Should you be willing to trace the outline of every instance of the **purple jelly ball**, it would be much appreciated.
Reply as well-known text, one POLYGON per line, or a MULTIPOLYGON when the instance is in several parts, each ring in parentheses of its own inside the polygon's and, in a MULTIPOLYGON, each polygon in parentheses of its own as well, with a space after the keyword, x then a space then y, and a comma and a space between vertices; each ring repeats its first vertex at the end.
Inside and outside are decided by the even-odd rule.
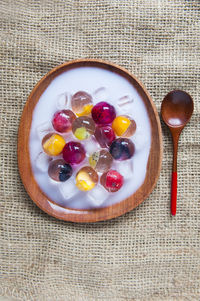
POLYGON ((120 160, 120 161, 129 159, 134 155, 135 151, 135 146, 133 142, 130 139, 126 138, 119 138, 115 140, 114 140, 111 145, 110 148, 110 153, 115 160, 120 160))
POLYGON ((115 134, 111 126, 107 125, 105 126, 97 126, 95 131, 94 135, 97 141, 103 149, 104 148, 109 147, 111 144, 115 139, 115 134))
POLYGON ((78 164, 82 162, 85 158, 85 150, 82 144, 78 142, 71 141, 67 143, 66 143, 63 149, 63 159, 68 163, 73 165, 74 164, 78 164))
POLYGON ((114 106, 113 106, 106 102, 99 102, 93 107, 92 112, 92 117, 96 124, 100 125, 104 125, 111 124, 114 119, 115 119, 116 115, 115 109, 114 106))

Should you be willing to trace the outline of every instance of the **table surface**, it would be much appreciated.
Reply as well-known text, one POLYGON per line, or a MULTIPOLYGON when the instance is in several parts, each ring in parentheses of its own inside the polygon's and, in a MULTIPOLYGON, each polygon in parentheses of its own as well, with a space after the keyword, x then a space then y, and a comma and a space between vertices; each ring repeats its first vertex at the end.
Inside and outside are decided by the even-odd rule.
POLYGON ((17 300, 11 297, 1 297, 0 295, 0 301, 15 301, 17 300))
POLYGON ((62 1, 58 0, 40 1, 31 0, 27 1, 20 0, 12 1, 3 0, 0 2, 1 36, 0 59, 1 63, 0 100, 0 225, 0 295, 13 297, 17 300, 57 301, 78 300, 138 300, 143 301, 150 300, 200 300, 200 274, 199 235, 200 197, 199 193, 200 171, 200 80, 199 76, 200 64, 199 36, 200 32, 200 2, 196 0, 191 1, 179 0, 138 0, 134 1, 102 0, 62 1), (190 93, 194 100, 194 113, 190 122, 181 135, 179 144, 178 167, 178 208, 176 217, 170 216, 170 187, 172 156, 172 146, 170 134, 162 122, 164 150, 162 171, 156 188, 147 200, 136 209, 126 215, 110 221, 93 224, 76 224, 60 221, 48 216, 33 204, 20 181, 17 165, 17 134, 20 117, 28 95, 41 77, 54 67, 68 60, 85 57, 90 58, 101 58, 118 64, 126 68, 143 82, 160 112, 161 101, 168 92, 174 89, 181 89, 190 93))

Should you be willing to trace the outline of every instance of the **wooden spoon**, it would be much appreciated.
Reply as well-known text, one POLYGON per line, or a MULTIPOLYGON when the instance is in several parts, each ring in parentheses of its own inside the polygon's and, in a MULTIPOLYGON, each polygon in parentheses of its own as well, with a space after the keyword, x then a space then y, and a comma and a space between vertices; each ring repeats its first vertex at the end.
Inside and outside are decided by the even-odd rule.
POLYGON ((162 103, 161 108, 161 112, 162 118, 168 127, 171 133, 173 141, 173 160, 171 192, 171 214, 174 215, 176 214, 177 194, 177 159, 178 143, 179 137, 182 131, 185 126, 189 121, 193 112, 193 101, 190 95, 183 91, 179 90, 175 90, 168 93, 165 97, 162 103))

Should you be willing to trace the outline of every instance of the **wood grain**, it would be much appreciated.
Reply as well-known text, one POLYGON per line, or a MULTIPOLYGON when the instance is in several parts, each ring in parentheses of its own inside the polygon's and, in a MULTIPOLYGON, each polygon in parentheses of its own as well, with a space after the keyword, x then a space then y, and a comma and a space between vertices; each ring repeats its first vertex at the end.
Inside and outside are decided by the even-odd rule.
POLYGON ((53 69, 42 78, 33 89, 27 101, 22 114, 18 134, 18 165, 21 178, 26 190, 31 198, 36 204, 40 208, 47 213, 59 219, 75 222, 94 222, 111 219, 121 215, 133 209, 146 199, 155 186, 160 173, 162 158, 162 136, 159 116, 151 98, 144 86, 131 74, 125 69, 114 64, 100 60, 90 59, 81 59, 67 62, 53 69), (145 180, 141 186, 134 194, 118 203, 105 208, 86 210, 79 210, 61 207, 49 199, 40 189, 36 182, 32 171, 29 152, 29 138, 33 111, 40 97, 52 80, 61 73, 74 68, 80 67, 87 66, 99 67, 119 74, 127 79, 136 89, 143 101, 146 107, 150 121, 151 127, 151 145, 145 180))

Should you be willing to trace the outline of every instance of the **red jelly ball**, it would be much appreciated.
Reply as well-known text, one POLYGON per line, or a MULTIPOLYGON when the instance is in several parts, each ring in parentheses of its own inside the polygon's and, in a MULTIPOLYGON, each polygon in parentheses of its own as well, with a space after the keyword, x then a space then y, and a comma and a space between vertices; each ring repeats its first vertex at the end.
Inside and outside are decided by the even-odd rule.
POLYGON ((78 142, 74 142, 73 141, 66 143, 66 144, 63 149, 63 159, 68 163, 73 164, 78 164, 82 162, 85 158, 85 150, 82 144, 78 142))
POLYGON ((115 119, 116 115, 115 109, 113 106, 106 102, 99 102, 93 107, 92 112, 92 117, 96 124, 103 125, 111 124, 114 119, 115 119))
POLYGON ((52 124, 55 130, 62 133, 67 132, 69 132, 72 128, 72 123, 76 118, 75 114, 70 110, 61 110, 56 112, 53 117, 52 124))
POLYGON ((115 134, 111 126, 102 126, 100 127, 96 127, 96 129, 94 135, 97 141, 102 148, 105 148, 110 146, 115 139, 115 134))
POLYGON ((115 192, 119 190, 123 185, 124 181, 123 176, 118 172, 114 170, 109 170, 109 171, 103 174, 100 179, 101 184, 102 184, 107 191, 111 192, 115 192))

